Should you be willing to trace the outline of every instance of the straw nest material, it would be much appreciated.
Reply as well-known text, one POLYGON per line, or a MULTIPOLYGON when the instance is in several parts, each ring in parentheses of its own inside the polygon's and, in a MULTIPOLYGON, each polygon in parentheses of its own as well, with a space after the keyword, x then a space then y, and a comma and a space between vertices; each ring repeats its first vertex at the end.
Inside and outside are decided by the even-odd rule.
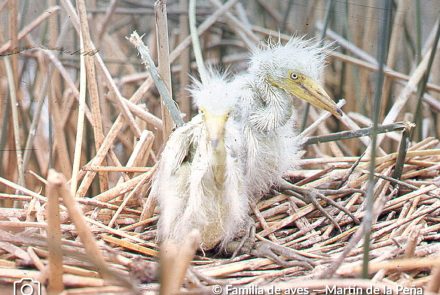
MULTIPOLYGON (((257 288, 303 288, 318 291, 330 286, 366 288, 372 286, 397 290, 397 286, 416 292, 416 287, 425 287, 434 277, 429 271, 439 263, 439 187, 439 167, 440 157, 439 140, 429 137, 408 149, 400 182, 391 176, 398 154, 387 154, 377 158, 376 175, 378 180, 374 188, 374 208, 372 216, 371 246, 369 269, 371 280, 357 280, 362 270, 363 249, 361 226, 335 209, 326 208, 337 220, 343 232, 335 229, 314 207, 282 194, 266 197, 253 209, 258 239, 267 239, 298 255, 298 260, 291 260, 291 266, 281 267, 270 260, 244 255, 231 259, 197 252, 185 278, 182 290, 209 293, 212 285, 246 286, 259 293, 257 288), (304 260, 307 264, 297 264, 304 260)), ((57 249, 56 226, 52 227, 49 214, 58 214, 58 209, 49 203, 62 196, 66 209, 62 206, 59 214, 61 223, 62 262, 55 263, 58 272, 64 272, 63 282, 69 294, 83 294, 127 291, 127 285, 133 284, 141 290, 158 290, 157 269, 158 246, 155 241, 156 233, 157 212, 147 219, 141 219, 142 207, 137 195, 151 177, 151 169, 122 181, 112 189, 91 198, 80 198, 73 202, 64 178, 55 172, 49 174, 48 182, 42 179, 48 189, 45 196, 23 189, 21 195, 8 195, 23 203, 23 209, 0 208, 2 238, 0 262, 3 283, 10 283, 24 277, 44 282, 54 274, 47 271, 51 264, 51 249, 57 249), (25 222, 27 216, 36 216, 37 221, 25 222), (103 260, 93 257, 97 252, 102 252, 103 260), (6 222, 5 217, 15 217, 6 222), (44 220, 49 217, 49 226, 44 220)), ((347 208, 361 221, 365 215, 365 198, 363 192, 367 190, 368 159, 356 157, 327 157, 302 160, 303 170, 293 171, 289 175, 298 185, 315 188, 323 188, 322 192, 347 208), (343 184, 345 188, 338 190, 343 184)), ((7 183, 13 188, 19 189, 12 183, 7 183)), ((176 260, 185 258, 177 255, 176 260)))
POLYGON ((195 74, 188 49, 192 43, 188 34, 187 1, 150 1, 91 1, 97 6, 86 6, 84 0, 70 1, 37 1, 6 1, 0 1, 0 16, 9 27, 0 29, 0 120, 0 294, 8 294, 16 284, 30 283, 27 278, 41 283, 43 293, 80 294, 134 294, 155 292, 162 288, 162 293, 214 294, 350 294, 421 294, 438 293, 440 288, 440 146, 438 138, 440 105, 436 96, 440 91, 439 68, 434 61, 438 40, 437 5, 424 1, 411 8, 412 1, 396 1, 394 21, 386 23, 384 1, 347 1, 308 1, 304 5, 294 1, 264 1, 210 0, 198 4, 198 32, 203 35, 204 55, 209 63, 230 67, 231 72, 244 71, 249 51, 269 36, 276 36, 282 43, 295 34, 321 35, 322 40, 334 42, 324 83, 334 97, 345 97, 348 103, 342 109, 347 115, 338 121, 311 108, 306 119, 306 136, 320 135, 309 142, 299 170, 287 173, 291 182, 302 187, 313 188, 345 207, 360 220, 360 225, 322 200, 322 205, 338 222, 341 232, 312 205, 282 194, 268 195, 253 207, 252 217, 256 225, 256 239, 269 241, 274 248, 290 254, 285 267, 269 259, 243 254, 232 259, 215 253, 196 252, 197 236, 191 234, 182 244, 164 243, 160 250, 156 240, 158 213, 154 200, 147 197, 161 149, 173 127, 172 117, 162 103, 169 97, 176 97, 186 121, 194 111, 186 89, 190 81, 188 73, 195 74), (370 145, 368 135, 372 125, 370 99, 378 89, 376 75, 380 72, 373 44, 389 49, 379 121, 383 122, 375 162, 375 187, 368 187, 370 164, 369 151, 359 157, 370 145), (157 70, 151 63, 145 71, 135 49, 126 38, 135 29, 145 33, 157 70), (389 47, 376 41, 376 33, 387 27, 392 31, 389 47), (417 125, 402 123, 398 120, 415 121, 417 125), (340 129, 348 130, 348 134, 336 133, 340 129), (420 20, 426 36, 421 34, 420 20), (368 194, 375 198, 367 203, 368 194), (365 248, 365 238, 371 243, 365 248))

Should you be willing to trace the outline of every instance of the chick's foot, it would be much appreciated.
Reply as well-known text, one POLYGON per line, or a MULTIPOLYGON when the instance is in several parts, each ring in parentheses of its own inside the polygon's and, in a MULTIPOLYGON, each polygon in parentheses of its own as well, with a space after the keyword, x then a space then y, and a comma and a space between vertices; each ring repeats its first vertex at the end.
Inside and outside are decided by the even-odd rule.
POLYGON ((293 196, 301 200, 306 203, 312 203, 318 211, 319 211, 341 232, 341 228, 335 219, 323 208, 318 200, 319 199, 324 201, 348 215, 356 224, 359 224, 360 222, 349 210, 335 202, 335 201, 321 193, 317 189, 311 188, 303 188, 292 184, 286 181, 285 181, 279 186, 278 190, 283 193, 287 195, 293 196))
POLYGON ((295 266, 301 266, 310 270, 314 264, 312 260, 305 257, 297 253, 296 251, 284 246, 268 241, 255 241, 255 225, 251 224, 243 237, 239 240, 229 242, 225 247, 226 253, 233 253, 231 259, 235 258, 239 254, 247 254, 262 258, 267 258, 271 260, 282 267, 295 266))

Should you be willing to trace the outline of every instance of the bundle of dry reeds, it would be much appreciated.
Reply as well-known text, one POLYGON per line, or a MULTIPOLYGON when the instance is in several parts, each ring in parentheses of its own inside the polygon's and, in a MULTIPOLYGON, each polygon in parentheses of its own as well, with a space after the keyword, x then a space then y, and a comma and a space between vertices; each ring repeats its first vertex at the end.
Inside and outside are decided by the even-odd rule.
MULTIPOLYGON (((334 44, 326 74, 326 85, 347 115, 340 122, 305 106, 298 106, 300 116, 298 126, 308 138, 301 170, 289 171, 288 178, 298 186, 313 188, 347 208, 362 223, 358 224, 344 214, 321 202, 342 228, 338 230, 312 205, 282 194, 268 196, 252 208, 257 227, 257 239, 270 241, 275 249, 286 251, 297 257, 284 268, 268 259, 242 255, 233 259, 196 252, 197 235, 190 235, 183 245, 164 244, 161 253, 162 294, 177 292, 195 294, 232 293, 237 285, 253 293, 302 289, 323 294, 327 288, 375 288, 384 294, 408 292, 440 292, 440 147, 439 136, 440 60, 437 55, 440 30, 438 1, 395 1, 344 1, 326 0, 304 1, 210 0, 199 2, 197 8, 198 29, 206 62, 238 72, 246 69, 246 58, 250 50, 269 37, 287 40, 296 33, 334 44), (379 148, 371 149, 370 133, 379 148), (177 269, 167 272, 169 264, 177 269)), ((148 196, 151 179, 162 149, 177 120, 166 108, 167 98, 174 97, 186 122, 194 113, 187 89, 191 75, 197 75, 192 57, 188 23, 188 1, 76 0, 21 1, 3 0, 0 5, 0 113, 0 293, 12 293, 14 282, 28 278, 42 283, 43 292, 69 294, 138 294, 159 291, 158 265, 159 249, 156 240, 157 207, 148 196), (136 49, 126 38, 135 30, 143 33, 153 63, 145 69, 136 49)))

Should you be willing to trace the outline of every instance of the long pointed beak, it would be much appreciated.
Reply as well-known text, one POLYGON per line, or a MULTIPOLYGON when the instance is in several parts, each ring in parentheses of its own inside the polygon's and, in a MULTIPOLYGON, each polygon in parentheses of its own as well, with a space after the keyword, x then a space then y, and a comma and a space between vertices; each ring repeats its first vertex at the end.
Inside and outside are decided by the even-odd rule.
POLYGON ((342 112, 336 104, 330 97, 326 92, 322 86, 312 79, 304 75, 301 79, 295 80, 288 80, 283 83, 284 89, 296 97, 305 101, 318 108, 329 111, 330 113, 339 118, 342 116, 342 112))
POLYGON ((303 81, 302 90, 303 88, 305 93, 304 97, 300 97, 314 106, 328 111, 336 117, 340 118, 342 116, 342 112, 336 104, 330 97, 326 92, 323 87, 311 79, 303 81))
POLYGON ((213 115, 209 113, 206 112, 204 118, 205 123, 207 130, 208 135, 208 139, 213 149, 217 149, 219 146, 220 142, 223 142, 224 138, 224 132, 227 115, 213 115))

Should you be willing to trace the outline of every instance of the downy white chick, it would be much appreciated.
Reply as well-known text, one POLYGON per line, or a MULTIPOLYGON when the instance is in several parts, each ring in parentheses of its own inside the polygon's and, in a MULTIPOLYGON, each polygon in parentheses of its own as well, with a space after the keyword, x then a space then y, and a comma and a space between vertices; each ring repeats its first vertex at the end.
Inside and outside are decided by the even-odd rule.
POLYGON ((246 178, 249 182, 247 186, 251 195, 260 196, 268 191, 272 186, 280 183, 282 177, 287 170, 295 168, 295 163, 300 157, 301 138, 298 138, 296 128, 296 113, 293 103, 293 97, 304 100, 315 106, 329 111, 339 117, 337 105, 330 98, 320 84, 321 77, 327 50, 312 42, 301 38, 293 38, 286 44, 268 44, 268 48, 255 50, 250 57, 250 65, 247 73, 238 77, 233 81, 233 85, 241 90, 239 104, 241 111, 234 119, 241 123, 243 128, 245 148, 246 178))
POLYGON ((250 200, 257 200, 270 191, 273 186, 286 190, 294 191, 295 195, 313 203, 322 213, 334 223, 333 219, 321 206, 314 197, 323 198, 334 206, 352 216, 347 210, 321 194, 292 186, 282 178, 288 170, 297 168, 297 161, 302 155, 301 147, 302 139, 298 135, 296 125, 297 115, 293 102, 293 98, 301 99, 308 102, 314 106, 328 111, 337 117, 341 116, 341 111, 321 86, 321 76, 325 63, 328 47, 323 47, 313 41, 295 37, 284 45, 280 43, 268 44, 268 48, 255 50, 250 57, 250 64, 247 73, 236 77, 232 83, 239 93, 238 112, 234 118, 238 125, 242 127, 243 143, 241 158, 245 171, 245 179, 248 196, 250 200))
POLYGON ((235 237, 238 231, 243 227, 248 216, 248 201, 245 195, 243 183, 244 172, 238 158, 241 145, 239 133, 241 129, 238 122, 231 119, 235 111, 234 107, 237 101, 237 96, 226 77, 211 72, 209 79, 204 83, 196 82, 191 93, 200 113, 189 122, 172 133, 163 151, 158 170, 152 185, 152 195, 157 198, 160 209, 160 214, 158 226, 160 240, 170 239, 181 241, 192 229, 198 229, 201 235, 201 250, 210 250, 220 243, 222 247, 235 237))

